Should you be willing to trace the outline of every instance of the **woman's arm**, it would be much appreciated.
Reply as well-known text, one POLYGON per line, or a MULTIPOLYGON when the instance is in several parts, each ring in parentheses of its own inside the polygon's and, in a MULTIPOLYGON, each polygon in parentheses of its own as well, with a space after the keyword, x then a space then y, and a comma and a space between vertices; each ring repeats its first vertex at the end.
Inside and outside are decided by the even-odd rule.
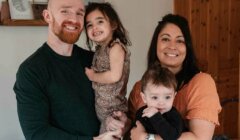
POLYGON ((211 140, 214 132, 215 126, 214 124, 208 121, 197 119, 191 119, 193 120, 189 120, 189 127, 190 131, 189 132, 185 132, 180 136, 179 140, 211 140))
POLYGON ((135 116, 138 109, 143 106, 145 105, 142 99, 140 94, 141 90, 141 82, 137 82, 137 84, 136 82, 129 96, 128 101, 128 107, 129 111, 128 112, 128 116, 129 116, 131 120, 135 120, 135 116))
MULTIPOLYGON (((182 133, 182 134, 178 140, 211 140, 213 135, 215 126, 213 123, 207 121, 196 119, 192 119, 194 120, 190 120, 189 123, 190 130, 191 131, 182 133)), ((134 140, 145 140, 147 136, 147 133, 141 123, 137 121, 136 123, 136 127, 134 127, 131 131, 131 139, 134 140)), ((155 135, 155 139, 158 140, 162 140, 162 139, 159 135, 155 135)))

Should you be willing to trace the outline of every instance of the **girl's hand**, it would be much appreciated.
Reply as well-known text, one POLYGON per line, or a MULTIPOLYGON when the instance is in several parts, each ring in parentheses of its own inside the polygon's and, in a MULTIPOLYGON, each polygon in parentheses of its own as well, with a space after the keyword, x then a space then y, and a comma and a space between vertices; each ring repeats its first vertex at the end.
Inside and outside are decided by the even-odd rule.
POLYGON ((142 117, 146 117, 150 118, 151 117, 155 114, 159 112, 157 108, 153 107, 148 107, 144 109, 143 112, 143 113, 142 117))
POLYGON ((95 73, 93 69, 90 69, 86 67, 85 69, 85 73, 90 81, 93 81, 94 76, 94 72, 95 73))

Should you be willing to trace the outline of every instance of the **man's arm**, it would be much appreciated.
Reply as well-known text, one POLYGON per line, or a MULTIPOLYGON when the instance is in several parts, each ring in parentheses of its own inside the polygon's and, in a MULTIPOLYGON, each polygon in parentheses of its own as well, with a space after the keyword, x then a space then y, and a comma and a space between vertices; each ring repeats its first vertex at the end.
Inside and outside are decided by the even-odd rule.
POLYGON ((80 136, 71 134, 52 125, 49 120, 51 118, 50 113, 50 105, 49 100, 45 94, 44 93, 43 85, 42 81, 38 81, 39 79, 38 74, 34 73, 34 71, 30 68, 25 68, 20 68, 17 74, 17 78, 16 82, 14 86, 14 90, 16 94, 18 114, 21 127, 26 139, 27 140, 51 140, 55 139, 60 140, 92 140, 92 136, 80 136))
POLYGON ((126 115, 126 114, 120 111, 116 111, 112 113, 114 114, 113 115, 108 117, 106 120, 106 127, 108 128, 105 128, 109 131, 116 130, 120 130, 120 135, 116 136, 119 137, 121 137, 130 129, 131 125, 131 121, 126 115))

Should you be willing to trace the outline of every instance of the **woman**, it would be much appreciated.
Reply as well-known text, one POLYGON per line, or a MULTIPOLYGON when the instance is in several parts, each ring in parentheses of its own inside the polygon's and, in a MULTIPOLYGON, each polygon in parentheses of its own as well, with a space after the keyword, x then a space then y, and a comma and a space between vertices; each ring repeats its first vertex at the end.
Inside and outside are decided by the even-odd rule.
MULTIPOLYGON (((186 19, 178 15, 169 14, 164 17, 159 23, 156 28, 152 39, 148 54, 148 67, 150 67, 154 62, 159 61, 162 67, 165 67, 175 74, 178 83, 177 92, 178 92, 175 98, 174 105, 178 110, 184 119, 189 130, 190 131, 182 133, 179 139, 202 140, 211 140, 214 133, 215 126, 219 125, 218 119, 218 115, 221 110, 221 108, 218 95, 216 90, 216 86, 214 81, 210 75, 200 71, 196 63, 196 57, 194 53, 191 38, 189 27, 186 19)), ((134 87, 129 97, 129 115, 134 121, 134 117, 136 110, 143 106, 144 104, 140 96, 141 84, 140 82, 137 82, 134 87)), ((131 140, 144 140, 149 138, 149 134, 146 133, 143 127, 140 122, 137 122, 135 127, 131 130, 131 140)), ((161 140, 161 137, 155 134, 154 137, 157 140, 161 140)))

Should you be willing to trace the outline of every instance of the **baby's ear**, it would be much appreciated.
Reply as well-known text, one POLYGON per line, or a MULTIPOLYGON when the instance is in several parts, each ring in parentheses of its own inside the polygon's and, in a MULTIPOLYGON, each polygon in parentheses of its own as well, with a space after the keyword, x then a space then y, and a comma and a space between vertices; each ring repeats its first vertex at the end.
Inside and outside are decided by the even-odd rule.
POLYGON ((143 92, 139 93, 141 94, 142 99, 145 104, 146 104, 146 97, 144 93, 143 92))

